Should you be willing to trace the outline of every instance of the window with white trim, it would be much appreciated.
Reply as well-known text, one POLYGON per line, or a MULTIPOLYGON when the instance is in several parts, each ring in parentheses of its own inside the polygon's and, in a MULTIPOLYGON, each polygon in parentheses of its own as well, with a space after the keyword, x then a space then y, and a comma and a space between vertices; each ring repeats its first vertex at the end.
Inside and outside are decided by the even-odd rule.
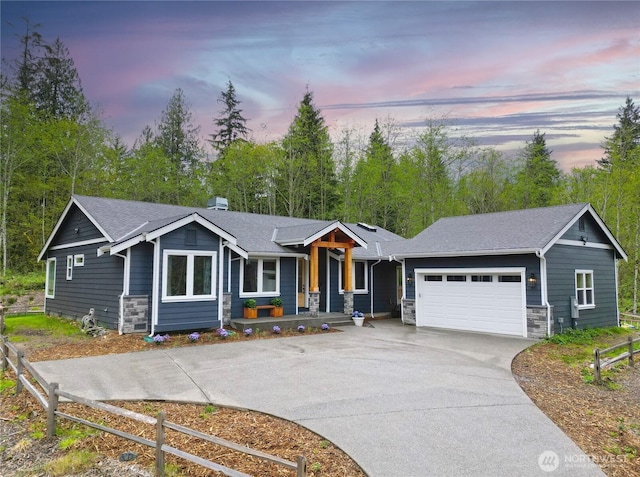
POLYGON ((80 267, 84 266, 84 258, 85 260, 84 254, 77 254, 75 255, 74 256, 74 266, 76 267, 80 267))
POLYGON ((595 306, 594 293, 594 289, 593 270, 575 270, 575 282, 576 296, 579 308, 590 308, 595 306))
POLYGON ((56 257, 47 259, 46 274, 46 287, 45 294, 46 298, 55 298, 55 291, 56 269, 56 257))
POLYGON ((162 298, 163 302, 176 301, 191 301, 216 299, 216 252, 196 251, 166 250, 163 253, 163 270, 162 275, 163 279, 162 298))
POLYGON ((241 287, 240 293, 244 296, 260 296, 262 295, 271 296, 279 294, 279 281, 280 263, 278 258, 257 258, 243 259, 241 266, 241 275, 240 279, 241 287))
MULTIPOLYGON (((368 290, 368 284, 367 263, 363 261, 352 260, 352 291, 355 293, 366 293, 368 290)), ((340 291, 344 292, 344 283, 343 279, 344 275, 344 262, 342 259, 339 269, 339 283, 340 291)))
POLYGON ((67 256, 66 276, 66 280, 72 280, 73 274, 73 263, 74 263, 72 255, 67 256))

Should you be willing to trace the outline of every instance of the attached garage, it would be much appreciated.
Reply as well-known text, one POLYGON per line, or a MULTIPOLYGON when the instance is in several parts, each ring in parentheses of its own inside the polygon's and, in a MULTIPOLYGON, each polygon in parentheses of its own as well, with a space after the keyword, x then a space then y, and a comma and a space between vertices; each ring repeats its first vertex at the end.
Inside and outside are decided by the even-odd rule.
POLYGON ((526 295, 525 268, 440 269, 415 269, 416 302, 416 325, 450 329, 493 333, 526 337, 526 295))

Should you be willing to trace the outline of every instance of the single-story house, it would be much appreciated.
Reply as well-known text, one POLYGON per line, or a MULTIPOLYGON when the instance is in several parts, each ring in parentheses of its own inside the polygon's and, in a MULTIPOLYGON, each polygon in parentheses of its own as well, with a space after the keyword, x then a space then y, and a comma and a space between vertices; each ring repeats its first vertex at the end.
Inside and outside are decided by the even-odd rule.
POLYGON ((79 318, 93 308, 98 323, 121 332, 148 331, 152 333, 217 327, 243 315, 243 304, 246 299, 255 299, 258 305, 267 305, 274 296, 282 299, 284 314, 335 312, 350 314, 356 309, 371 313, 387 313, 398 306, 400 297, 397 290, 399 267, 381 254, 381 243, 402 239, 389 231, 362 223, 354 224, 237 212, 218 208, 198 208, 74 195, 70 200, 39 255, 39 260, 46 260, 45 308, 47 313, 79 318))
POLYGON ((406 284, 402 302, 403 322, 422 326, 496 333, 534 338, 550 336, 569 327, 590 328, 618 325, 617 276, 617 259, 627 259, 626 254, 602 220, 588 203, 456 217, 440 219, 412 239, 394 243, 388 253, 402 264, 406 284))
POLYGON ((267 305, 273 297, 281 298, 286 315, 351 314, 355 309, 370 314, 387 314, 398 309, 405 324, 506 334, 527 337, 544 337, 571 326, 588 327, 616 325, 618 316, 616 261, 627 256, 590 204, 582 204, 441 219, 412 239, 405 239, 377 226, 237 212, 218 207, 199 208, 73 195, 38 257, 46 262, 45 312, 78 318, 93 308, 99 324, 125 333, 138 331, 153 333, 218 327, 243 316, 243 301, 254 298, 259 305, 267 305))

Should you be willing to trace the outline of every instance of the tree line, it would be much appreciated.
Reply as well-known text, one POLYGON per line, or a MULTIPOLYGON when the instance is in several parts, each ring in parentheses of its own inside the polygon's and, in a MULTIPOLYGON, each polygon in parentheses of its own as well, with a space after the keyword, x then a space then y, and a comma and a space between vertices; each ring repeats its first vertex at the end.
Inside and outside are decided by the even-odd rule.
POLYGON ((278 141, 258 142, 252 138, 235 89, 230 79, 218 99, 221 108, 212 119, 217 130, 203 145, 199 126, 194 123, 186 93, 177 88, 153 125, 146 126, 130 148, 107 125, 85 95, 71 55, 59 38, 49 44, 37 32, 38 26, 26 21, 20 56, 4 69, 0 82, 1 133, 0 158, 0 251, 2 274, 40 269, 35 259, 72 193, 202 207, 210 197, 225 196, 234 211, 372 223, 409 238, 440 218, 454 215, 473 214, 590 201, 629 255, 629 262, 619 264, 621 308, 637 314, 640 254, 640 110, 629 97, 612 120, 612 131, 603 144, 603 154, 592 165, 562 173, 546 144, 545 133, 536 130, 515 157, 508 157, 493 147, 478 147, 471 138, 460 138, 443 118, 430 118, 408 143, 398 141, 400 129, 390 117, 377 119, 371 131, 362 134, 357 128, 345 128, 332 140, 320 109, 315 105, 312 91, 307 90, 285 135, 278 141), (206 148, 215 151, 213 160, 206 148))

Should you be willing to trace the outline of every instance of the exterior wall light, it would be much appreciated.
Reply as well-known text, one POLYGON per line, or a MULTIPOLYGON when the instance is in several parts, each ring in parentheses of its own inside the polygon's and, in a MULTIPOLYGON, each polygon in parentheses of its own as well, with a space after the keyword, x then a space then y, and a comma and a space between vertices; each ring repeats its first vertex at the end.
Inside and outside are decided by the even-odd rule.
POLYGON ((414 276, 413 272, 409 272, 407 276, 407 283, 408 285, 412 285, 414 282, 414 276))
POLYGON ((536 288, 537 282, 537 278, 534 273, 531 273, 527 280, 528 286, 533 289, 536 288))

